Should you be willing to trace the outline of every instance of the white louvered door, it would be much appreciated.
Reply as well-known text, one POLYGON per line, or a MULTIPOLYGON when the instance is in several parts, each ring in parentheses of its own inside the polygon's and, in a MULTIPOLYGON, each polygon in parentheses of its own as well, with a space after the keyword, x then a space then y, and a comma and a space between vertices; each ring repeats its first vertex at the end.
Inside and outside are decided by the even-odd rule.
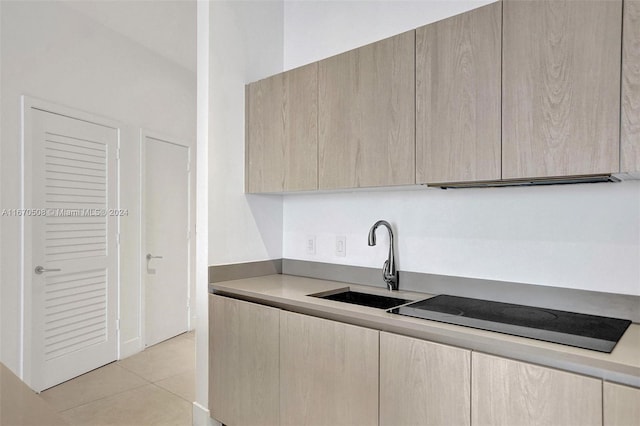
POLYGON ((31 220, 31 303, 32 387, 40 391, 113 361, 117 359, 117 210, 117 182, 116 157, 118 145, 118 129, 31 108, 31 206, 46 215, 35 214, 26 220, 31 220), (41 274, 35 270, 39 265, 46 270, 41 274))

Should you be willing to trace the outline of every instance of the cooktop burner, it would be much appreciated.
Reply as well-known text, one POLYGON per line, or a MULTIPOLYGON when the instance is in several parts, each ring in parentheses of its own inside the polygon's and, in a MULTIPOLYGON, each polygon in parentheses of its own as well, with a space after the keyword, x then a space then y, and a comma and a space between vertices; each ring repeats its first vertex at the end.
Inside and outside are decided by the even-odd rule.
POLYGON ((445 295, 440 295, 432 298, 414 302, 388 311, 392 313, 481 329, 557 343, 603 352, 610 353, 631 323, 627 320, 604 317, 535 307, 445 295))

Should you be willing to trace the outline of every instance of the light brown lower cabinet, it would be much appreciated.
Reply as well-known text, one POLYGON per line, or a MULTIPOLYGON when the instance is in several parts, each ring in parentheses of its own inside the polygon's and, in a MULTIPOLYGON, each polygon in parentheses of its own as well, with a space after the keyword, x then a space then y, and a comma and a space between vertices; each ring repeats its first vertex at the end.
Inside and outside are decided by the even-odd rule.
POLYGON ((601 380, 522 362, 474 352, 472 356, 472 417, 471 422, 474 426, 487 425, 520 425, 568 425, 585 426, 602 424, 602 384, 601 380))
POLYGON ((468 350, 287 311, 216 295, 209 295, 210 322, 209 409, 213 418, 229 426, 256 425, 451 425, 482 426, 569 425, 640 426, 640 389, 602 381, 598 379, 468 350))
POLYGON ((613 383, 605 382, 603 385, 603 392, 604 426, 640 426, 640 389, 613 383))
POLYGON ((470 387, 471 351, 398 335, 380 332, 380 425, 470 425, 470 387))
POLYGON ((294 313, 281 311, 280 315, 280 417, 282 425, 378 425, 378 388, 379 332, 374 330, 342 323, 294 313))
POLYGON ((211 417, 229 426, 255 425, 279 425, 279 309, 210 294, 209 299, 210 326, 209 331, 209 406, 211 417))

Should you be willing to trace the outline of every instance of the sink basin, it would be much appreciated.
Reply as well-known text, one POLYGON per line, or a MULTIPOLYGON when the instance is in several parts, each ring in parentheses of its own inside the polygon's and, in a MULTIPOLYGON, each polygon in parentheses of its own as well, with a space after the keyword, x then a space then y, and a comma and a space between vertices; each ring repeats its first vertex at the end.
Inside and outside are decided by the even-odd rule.
POLYGON ((348 289, 341 289, 336 291, 319 293, 308 295, 310 296, 330 300, 376 308, 383 309, 388 309, 402 305, 412 301, 393 297, 352 291, 348 289))

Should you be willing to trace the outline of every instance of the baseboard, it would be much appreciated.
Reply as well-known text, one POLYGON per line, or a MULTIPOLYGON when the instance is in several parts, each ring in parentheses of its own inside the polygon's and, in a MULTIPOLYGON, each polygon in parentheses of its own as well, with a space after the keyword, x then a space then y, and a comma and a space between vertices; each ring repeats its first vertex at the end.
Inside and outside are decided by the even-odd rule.
POLYGON ((133 355, 140 352, 144 349, 143 346, 141 337, 137 337, 128 341, 120 342, 120 348, 119 359, 123 359, 133 355))
POLYGON ((211 418, 209 410, 198 403, 193 401, 192 422, 192 426, 222 426, 222 424, 211 418))
POLYGON ((189 330, 187 331, 194 331, 196 328, 197 320, 197 316, 195 313, 196 310, 195 309, 191 309, 191 313, 192 313, 190 317, 189 330))

